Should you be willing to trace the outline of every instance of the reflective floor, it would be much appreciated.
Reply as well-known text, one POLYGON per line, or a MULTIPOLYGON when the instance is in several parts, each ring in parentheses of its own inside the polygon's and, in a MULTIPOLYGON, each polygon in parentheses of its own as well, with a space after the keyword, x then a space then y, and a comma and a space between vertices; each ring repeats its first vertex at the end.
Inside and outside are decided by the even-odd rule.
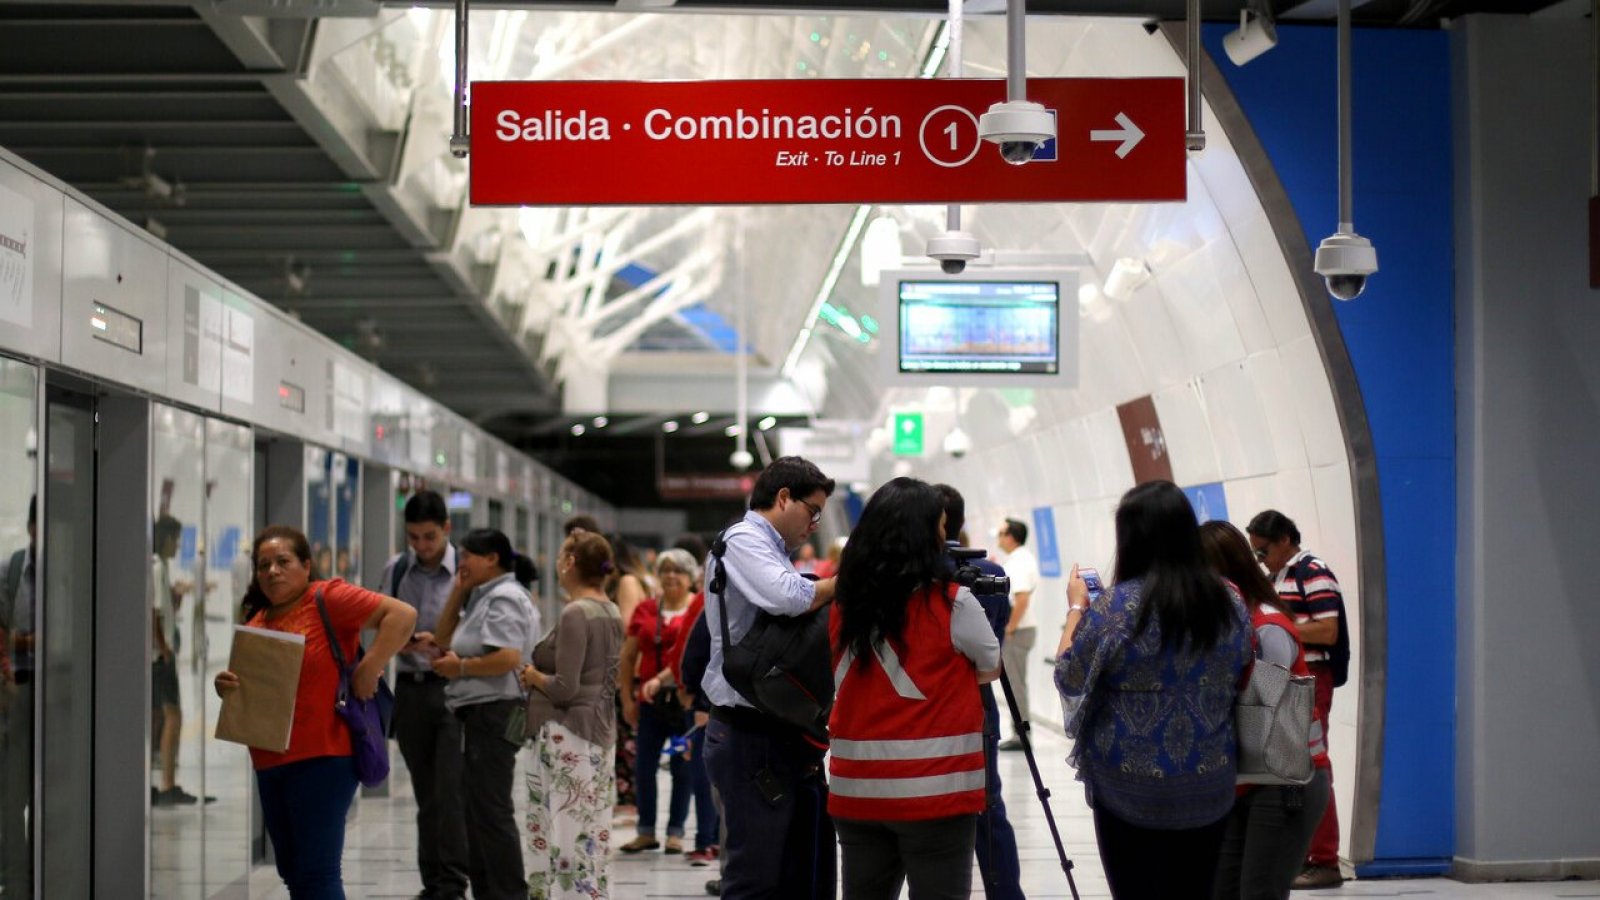
MULTIPOLYGON (((414 807, 404 766, 398 762, 390 798, 361 798, 349 834, 345 858, 346 890, 351 898, 411 898, 420 890, 415 861, 414 807)), ((1091 818, 1065 760, 1068 745, 1061 737, 1047 733, 1037 736, 1040 770, 1047 786, 1056 792, 1051 801, 1082 898, 1109 897, 1095 849, 1091 818)), ((1007 803, 1018 833, 1025 891, 1030 898, 1071 897, 1022 753, 1005 753, 1001 762, 1007 803)), ((1442 900, 1505 898, 1600 898, 1600 882, 1470 885, 1438 878, 1431 879, 1348 882, 1342 889, 1295 893, 1296 898, 1373 897, 1404 897, 1442 900)), ((706 879, 717 877, 713 868, 691 868, 682 857, 649 853, 634 857, 616 857, 612 868, 613 898, 703 898, 706 879)), ((271 869, 259 869, 253 875, 250 896, 288 900, 271 869)), ((617 844, 632 838, 632 828, 619 828, 617 844)), ((974 899, 984 896, 974 868, 974 899)))

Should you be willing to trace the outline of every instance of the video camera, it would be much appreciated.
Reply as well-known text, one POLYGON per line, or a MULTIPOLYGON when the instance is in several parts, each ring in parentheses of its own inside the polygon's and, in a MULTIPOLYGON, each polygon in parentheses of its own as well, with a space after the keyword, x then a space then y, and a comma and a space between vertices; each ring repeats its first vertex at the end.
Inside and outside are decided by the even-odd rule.
POLYGON ((976 566, 970 564, 972 560, 982 559, 986 557, 986 551, 980 548, 966 548, 949 541, 946 547, 946 552, 951 562, 952 580, 968 588, 975 596, 1006 595, 1010 593, 1010 581, 1007 575, 988 575, 976 566))

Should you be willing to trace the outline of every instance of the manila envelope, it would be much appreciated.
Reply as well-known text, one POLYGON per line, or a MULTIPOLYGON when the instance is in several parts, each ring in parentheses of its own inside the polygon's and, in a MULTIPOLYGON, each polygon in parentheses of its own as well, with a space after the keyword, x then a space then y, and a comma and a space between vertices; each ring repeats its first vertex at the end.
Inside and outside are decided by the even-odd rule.
POLYGON ((240 686, 224 697, 215 732, 215 738, 275 752, 283 752, 288 748, 305 648, 305 636, 245 626, 236 626, 228 669, 238 675, 240 686))

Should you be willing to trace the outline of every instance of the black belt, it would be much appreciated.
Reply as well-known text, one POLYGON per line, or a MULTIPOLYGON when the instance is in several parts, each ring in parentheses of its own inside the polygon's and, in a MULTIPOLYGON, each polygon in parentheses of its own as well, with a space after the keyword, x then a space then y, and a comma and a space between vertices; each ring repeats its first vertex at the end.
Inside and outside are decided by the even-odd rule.
POLYGON ((735 706, 714 706, 711 710, 711 718, 739 730, 771 735, 791 734, 797 731, 797 727, 764 714, 754 708, 735 706))
POLYGON ((430 684, 447 682, 445 678, 432 671, 416 670, 414 671, 401 671, 396 673, 397 681, 401 683, 430 684))

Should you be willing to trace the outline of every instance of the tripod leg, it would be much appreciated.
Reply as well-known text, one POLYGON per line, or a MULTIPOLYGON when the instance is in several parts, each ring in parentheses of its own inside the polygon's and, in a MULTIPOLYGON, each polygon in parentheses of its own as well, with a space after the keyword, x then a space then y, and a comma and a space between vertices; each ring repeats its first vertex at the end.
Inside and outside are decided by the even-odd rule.
POLYGON ((1003 666, 999 678, 1027 764, 1059 858, 1074 900, 1079 900, 1079 895, 1072 872, 1074 865, 1067 855, 1049 802, 1050 790, 1044 785, 1033 750, 1031 738, 1031 725, 1023 716, 1018 706, 1013 688, 1003 666))

